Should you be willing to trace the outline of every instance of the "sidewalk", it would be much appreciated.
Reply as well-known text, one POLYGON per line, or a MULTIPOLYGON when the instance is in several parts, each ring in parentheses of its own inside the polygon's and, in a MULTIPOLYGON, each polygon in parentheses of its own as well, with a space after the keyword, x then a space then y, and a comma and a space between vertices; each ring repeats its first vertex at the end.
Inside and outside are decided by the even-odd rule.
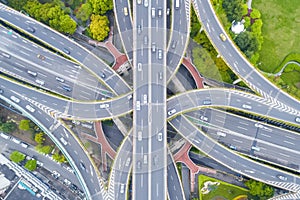
POLYGON ((116 153, 114 150, 110 145, 108 141, 107 141, 103 131, 101 122, 95 122, 94 124, 95 134, 96 132, 96 137, 94 137, 90 135, 85 133, 81 133, 81 135, 82 137, 95 143, 101 145, 101 161, 103 169, 103 171, 107 171, 107 164, 106 155, 110 156, 113 160, 116 155, 116 153))

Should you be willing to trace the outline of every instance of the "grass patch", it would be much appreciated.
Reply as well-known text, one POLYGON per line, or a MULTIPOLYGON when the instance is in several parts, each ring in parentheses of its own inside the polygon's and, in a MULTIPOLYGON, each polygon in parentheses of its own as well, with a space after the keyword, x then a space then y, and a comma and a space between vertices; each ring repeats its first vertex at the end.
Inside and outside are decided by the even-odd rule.
POLYGON ((263 23, 262 29, 262 33, 264 40, 260 53, 260 57, 259 62, 262 62, 259 66, 263 71, 270 72, 274 72, 286 56, 292 52, 300 54, 300 50, 299 45, 300 41, 300 37, 297 37, 298 33, 298 30, 300 30, 300 5, 298 0, 291 0, 287 1, 277 0, 256 0, 252 2, 252 7, 257 9, 261 11, 263 23))
POLYGON ((234 199, 239 196, 246 195, 248 195, 248 190, 237 186, 221 181, 207 176, 201 175, 198 176, 199 190, 200 200, 210 200, 217 199, 217 197, 220 197, 220 199, 234 199), (221 184, 218 186, 216 186, 214 190, 212 190, 207 194, 201 194, 200 191, 206 181, 218 182, 221 184))

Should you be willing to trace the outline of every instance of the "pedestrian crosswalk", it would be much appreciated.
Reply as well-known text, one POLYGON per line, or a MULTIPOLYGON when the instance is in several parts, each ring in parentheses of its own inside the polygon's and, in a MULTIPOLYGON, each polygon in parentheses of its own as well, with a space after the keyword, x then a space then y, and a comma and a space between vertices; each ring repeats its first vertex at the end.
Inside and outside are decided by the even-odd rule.
POLYGON ((300 199, 300 192, 296 192, 298 193, 290 193, 276 196, 269 199, 270 200, 295 200, 300 199))
POLYGON ((295 183, 290 182, 286 182, 270 181, 266 181, 270 184, 275 186, 279 188, 285 189, 289 191, 296 192, 300 192, 300 185, 295 183))
POLYGON ((190 0, 186 0, 184 1, 185 5, 186 17, 187 24, 189 24, 190 18, 190 4, 191 6, 190 0))

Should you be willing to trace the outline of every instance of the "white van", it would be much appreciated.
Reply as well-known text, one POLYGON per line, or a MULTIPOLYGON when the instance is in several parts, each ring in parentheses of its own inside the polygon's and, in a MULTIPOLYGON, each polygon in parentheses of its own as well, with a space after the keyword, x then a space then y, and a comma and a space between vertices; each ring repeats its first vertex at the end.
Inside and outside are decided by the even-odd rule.
POLYGON ((141 141, 142 139, 142 132, 140 131, 138 131, 138 141, 141 141))
POLYGON ((9 97, 12 98, 10 99, 17 103, 21 102, 20 101, 17 97, 13 96, 9 97))
POLYGON ((140 110, 140 101, 136 101, 136 110, 140 110))
POLYGON ((218 131, 217 134, 217 135, 222 137, 226 137, 226 133, 218 131))
POLYGON ((180 5, 180 4, 179 0, 175 0, 175 9, 179 9, 180 5))
POLYGON ((14 143, 19 144, 21 143, 21 141, 13 137, 11 138, 13 139, 11 139, 14 143))
POLYGON ((26 105, 25 108, 31 112, 33 112, 31 113, 35 112, 35 109, 29 105, 26 105))
POLYGON ((148 157, 145 153, 143 157, 144 164, 147 164, 148 160, 148 157))
POLYGON ((123 185, 122 183, 120 186, 120 193, 124 193, 125 187, 124 183, 123 185))
POLYGON ((0 136, 3 137, 5 139, 10 139, 10 136, 2 132, 1 131, 0 136))
POLYGON ((23 142, 21 142, 21 146, 25 148, 28 148, 29 145, 23 142))
POLYGON ((152 8, 151 10, 151 14, 152 18, 155 18, 155 11, 156 13, 155 8, 152 8))
POLYGON ((124 14, 126 16, 128 16, 128 8, 126 7, 123 8, 124 14))

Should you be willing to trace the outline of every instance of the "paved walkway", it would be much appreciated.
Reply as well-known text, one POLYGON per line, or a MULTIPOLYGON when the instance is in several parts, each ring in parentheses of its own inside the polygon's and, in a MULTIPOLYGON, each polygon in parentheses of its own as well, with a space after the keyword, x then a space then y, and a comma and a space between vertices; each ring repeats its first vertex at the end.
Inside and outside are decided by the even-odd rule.
POLYGON ((101 122, 95 122, 94 124, 95 134, 96 132, 96 137, 90 135, 85 133, 81 133, 82 137, 95 143, 101 145, 101 161, 103 169, 103 171, 107 171, 107 162, 106 157, 107 155, 111 157, 110 158, 114 159, 115 155, 116 157, 116 153, 114 150, 110 145, 106 138, 103 131, 101 122))
POLYGON ((191 190, 191 192, 194 192, 195 186, 196 175, 201 171, 202 172, 216 174, 217 172, 216 170, 204 167, 199 166, 194 163, 190 158, 188 154, 192 146, 190 143, 186 142, 184 146, 174 155, 174 158, 175 162, 181 162, 183 163, 189 168, 190 172, 191 190))
POLYGON ((285 64, 281 69, 279 72, 273 74, 273 73, 264 72, 260 70, 261 72, 270 76, 281 76, 282 74, 282 73, 286 67, 290 64, 294 64, 300 66, 300 63, 299 63, 295 61, 289 61, 286 63, 285 64))
POLYGON ((95 45, 96 46, 100 46, 105 48, 114 56, 115 60, 115 62, 112 68, 116 71, 120 68, 119 67, 126 63, 128 60, 125 54, 121 53, 113 44, 112 42, 113 34, 113 27, 111 27, 108 40, 104 42, 100 42, 93 40, 89 40, 89 44, 95 45))
POLYGON ((190 73, 192 76, 196 84, 197 88, 203 88, 203 83, 204 79, 203 78, 200 74, 196 68, 192 63, 191 59, 189 58, 183 58, 182 64, 183 64, 190 73))

